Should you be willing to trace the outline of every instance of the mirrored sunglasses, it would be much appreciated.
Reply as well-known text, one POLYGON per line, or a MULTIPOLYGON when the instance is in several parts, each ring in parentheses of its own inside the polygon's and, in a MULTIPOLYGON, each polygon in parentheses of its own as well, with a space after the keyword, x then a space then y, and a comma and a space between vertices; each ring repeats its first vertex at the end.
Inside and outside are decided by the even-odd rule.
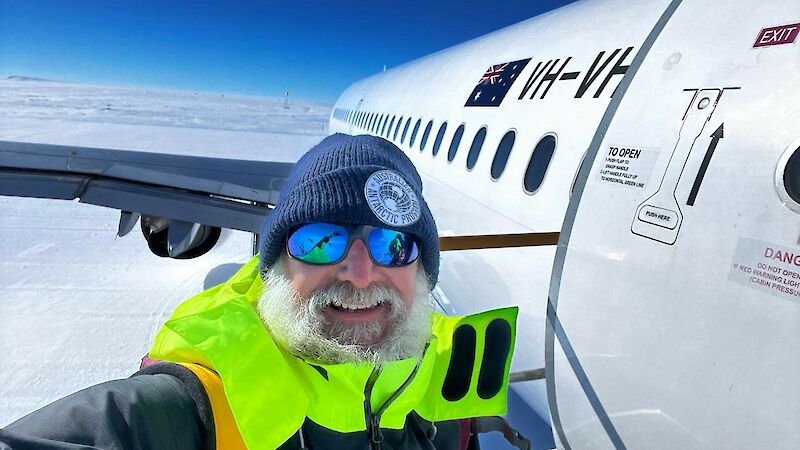
POLYGON ((361 238, 365 243, 371 258, 375 264, 387 267, 399 267, 413 263, 419 256, 419 246, 416 237, 409 233, 390 229, 362 225, 354 226, 325 223, 312 223, 300 226, 288 234, 287 243, 287 251, 290 256, 305 263, 317 265, 334 264, 344 259, 354 239, 361 238))

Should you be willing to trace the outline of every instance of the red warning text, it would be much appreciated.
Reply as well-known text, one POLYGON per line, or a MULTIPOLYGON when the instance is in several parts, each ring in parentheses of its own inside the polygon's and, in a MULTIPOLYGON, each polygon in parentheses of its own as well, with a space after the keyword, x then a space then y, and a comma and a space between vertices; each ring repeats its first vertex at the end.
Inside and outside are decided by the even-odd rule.
POLYGON ((737 244, 728 279, 738 284, 796 302, 800 302, 800 248, 788 247, 752 238, 740 238, 737 244))
POLYGON ((766 247, 764 255, 767 258, 783 262, 788 264, 792 264, 796 266, 800 267, 800 253, 796 253, 784 250, 774 249, 770 247, 766 247))

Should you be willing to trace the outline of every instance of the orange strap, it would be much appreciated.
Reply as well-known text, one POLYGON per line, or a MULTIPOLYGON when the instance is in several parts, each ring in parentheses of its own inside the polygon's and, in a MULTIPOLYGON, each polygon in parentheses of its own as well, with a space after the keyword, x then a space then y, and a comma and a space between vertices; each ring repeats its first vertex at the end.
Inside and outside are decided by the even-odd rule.
POLYGON ((205 389, 211 405, 214 423, 216 439, 216 450, 246 450, 247 448, 240 434, 224 392, 222 381, 217 373, 207 368, 197 364, 181 363, 181 365, 189 369, 199 378, 205 389))

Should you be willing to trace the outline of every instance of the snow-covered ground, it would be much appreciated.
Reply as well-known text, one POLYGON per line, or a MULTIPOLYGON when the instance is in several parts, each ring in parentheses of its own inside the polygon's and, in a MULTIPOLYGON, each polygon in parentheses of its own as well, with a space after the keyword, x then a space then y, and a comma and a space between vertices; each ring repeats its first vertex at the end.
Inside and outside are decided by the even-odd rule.
MULTIPOLYGON (((157 328, 181 300, 202 289, 208 274, 215 268, 227 269, 231 263, 243 262, 250 256, 251 236, 238 231, 209 253, 197 259, 181 261, 156 257, 149 251, 141 234, 135 231, 122 238, 114 237, 119 217, 117 211, 68 201, 0 197, 0 426, 69 393, 106 380, 128 376, 135 371, 157 328)), ((276 161, 293 161, 327 134, 330 105, 291 101, 285 110, 284 100, 202 93, 121 88, 21 79, 0 80, 0 140, 7 140, 276 161)))

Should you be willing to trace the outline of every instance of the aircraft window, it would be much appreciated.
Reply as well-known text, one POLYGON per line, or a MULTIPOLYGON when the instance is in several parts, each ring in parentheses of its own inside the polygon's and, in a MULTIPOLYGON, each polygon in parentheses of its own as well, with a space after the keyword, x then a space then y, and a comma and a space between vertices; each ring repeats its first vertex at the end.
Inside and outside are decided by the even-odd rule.
POLYGON ((393 136, 393 140, 397 141, 397 137, 402 121, 403 121, 403 117, 401 116, 396 125, 393 136))
POLYGON ((465 126, 463 123, 457 129, 454 134, 448 151, 448 162, 452 162, 454 160, 464 132, 465 126))
POLYGON ((476 134, 474 138, 469 152, 467 156, 466 166, 467 170, 472 170, 476 164, 486 136, 486 127, 482 127, 476 134))
POLYGON ((440 127, 436 137, 432 151, 432 154, 435 158, 439 150, 447 127, 447 122, 444 122, 440 127))
POLYGON ((418 119, 413 129, 409 142, 409 148, 413 147, 417 133, 421 124, 421 119, 418 119))
POLYGON ((423 151, 428 140, 433 123, 434 122, 430 121, 429 122, 426 127, 420 142, 420 151, 423 151))
POLYGON ((396 116, 392 116, 391 120, 388 127, 387 126, 387 130, 385 134, 385 136, 388 140, 390 133, 391 135, 392 128, 395 122, 396 116))
MULTIPOLYGON (((800 203, 800 147, 798 147, 786 161, 786 164, 783 170, 783 184, 787 194, 795 203, 800 203)), ((785 202, 788 207, 791 203, 785 202)), ((797 212, 797 209, 789 207, 797 212)))
POLYGON ((581 162, 573 178, 570 191, 570 198, 574 192, 574 191, 578 177, 586 162, 588 154, 588 149, 584 154, 581 160, 581 162))
POLYGON ((539 141, 534 149, 524 177, 524 187, 526 192, 530 194, 535 193, 541 186, 556 147, 556 137, 551 134, 545 136, 539 141))
POLYGON ((410 116, 407 120, 402 133, 401 138, 401 144, 403 144, 404 143, 411 120, 410 116))
POLYGON ((495 180, 499 179, 505 168, 515 141, 515 130, 510 130, 504 135, 499 144, 491 167, 491 177, 495 180))
POLYGON ((378 119, 375 124, 375 126, 373 130, 374 133, 378 134, 379 131, 382 123, 384 120, 384 115, 380 115, 378 119))

